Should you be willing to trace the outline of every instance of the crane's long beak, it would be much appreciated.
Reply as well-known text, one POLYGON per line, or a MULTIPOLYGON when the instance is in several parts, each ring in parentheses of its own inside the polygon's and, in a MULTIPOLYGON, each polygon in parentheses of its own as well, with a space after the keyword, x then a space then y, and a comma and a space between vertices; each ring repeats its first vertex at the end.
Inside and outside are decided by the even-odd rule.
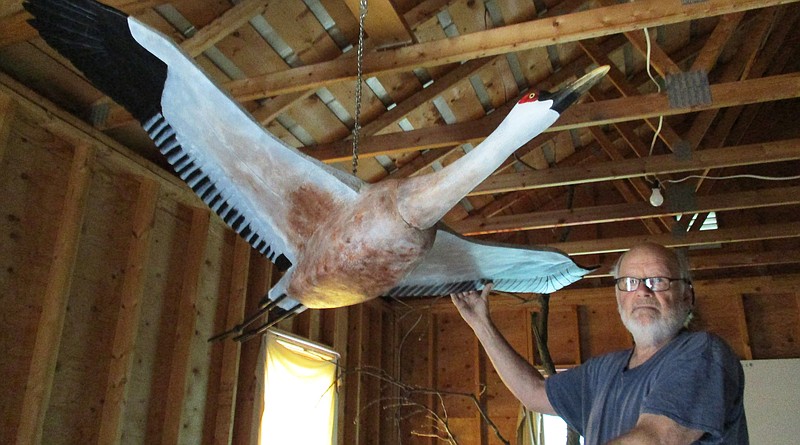
POLYGON ((540 92, 540 100, 553 100, 552 109, 560 114, 567 108, 578 100, 584 93, 601 80, 604 75, 609 71, 610 67, 606 64, 593 70, 555 93, 540 92))

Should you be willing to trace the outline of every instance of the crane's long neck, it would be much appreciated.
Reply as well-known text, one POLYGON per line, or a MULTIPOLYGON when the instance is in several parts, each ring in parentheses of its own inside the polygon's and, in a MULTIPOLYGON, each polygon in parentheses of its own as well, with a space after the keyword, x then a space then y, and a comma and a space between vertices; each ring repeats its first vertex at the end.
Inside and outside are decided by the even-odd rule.
POLYGON ((497 128, 481 143, 474 149, 442 170, 429 174, 408 179, 401 184, 398 191, 398 208, 401 216, 409 224, 420 229, 427 229, 435 224, 466 195, 496 170, 508 156, 521 146, 553 124, 559 115, 549 108, 549 100, 541 103, 526 104, 540 109, 520 109, 516 106, 497 128))

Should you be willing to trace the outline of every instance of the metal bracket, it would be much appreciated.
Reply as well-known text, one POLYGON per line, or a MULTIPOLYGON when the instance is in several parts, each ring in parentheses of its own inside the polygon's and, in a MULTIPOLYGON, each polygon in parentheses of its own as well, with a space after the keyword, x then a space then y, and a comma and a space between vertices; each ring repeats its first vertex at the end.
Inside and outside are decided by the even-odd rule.
POLYGON ((677 142, 673 148, 674 151, 674 155, 678 160, 685 161, 691 160, 692 156, 692 148, 690 142, 682 139, 677 142))
POLYGON ((671 184, 666 189, 665 203, 668 205, 669 212, 680 213, 695 213, 697 208, 695 192, 693 184, 679 183, 671 184))
POLYGON ((698 105, 707 105, 712 103, 711 93, 707 73, 704 71, 693 71, 667 75, 665 80, 666 84, 666 90, 671 108, 687 108, 698 105))

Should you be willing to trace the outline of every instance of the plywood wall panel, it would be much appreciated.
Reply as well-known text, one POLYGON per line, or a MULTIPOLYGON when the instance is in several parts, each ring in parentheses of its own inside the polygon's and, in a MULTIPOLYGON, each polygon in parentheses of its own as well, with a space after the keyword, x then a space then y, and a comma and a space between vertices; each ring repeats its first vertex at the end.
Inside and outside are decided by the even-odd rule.
POLYGON ((51 400, 44 426, 44 437, 52 437, 52 443, 68 443, 75 440, 86 443, 96 442, 100 420, 114 332, 119 311, 118 307, 129 243, 129 236, 138 183, 131 177, 108 176, 108 171, 98 164, 89 190, 81 239, 73 275, 51 400), (72 428, 77 435, 65 435, 61 432, 72 428), (76 392, 74 388, 84 388, 76 392))
MULTIPOLYGON (((476 417, 459 417, 451 414, 448 420, 448 425, 451 433, 458 443, 471 444, 477 444, 481 443, 481 427, 480 420, 476 417)), ((447 437, 443 431, 442 437, 447 437)))
POLYGON ((180 288, 179 270, 182 261, 181 250, 172 250, 187 233, 186 214, 180 211, 185 208, 167 200, 160 199, 156 210, 151 237, 152 248, 150 254, 148 272, 145 279, 145 286, 135 348, 130 387, 122 429, 122 441, 140 442, 155 441, 161 432, 161 420, 164 413, 162 396, 166 390, 168 373, 167 364, 174 337, 167 332, 175 323, 174 315, 180 288))
POLYGON ((146 413, 145 429, 141 431, 141 425, 131 424, 129 428, 144 436, 146 442, 158 442, 162 436, 164 419, 167 414, 165 396, 168 392, 172 352, 175 346, 175 334, 182 282, 182 264, 187 260, 186 240, 189 236, 190 208, 173 203, 173 205, 158 206, 154 231, 154 246, 161 246, 155 250, 151 259, 153 266, 148 277, 149 295, 150 304, 144 307, 140 327, 140 340, 137 344, 134 375, 141 373, 142 380, 131 385, 137 392, 142 391, 138 400, 139 405, 136 409, 139 421, 145 420, 140 417, 146 413))
POLYGON ((206 443, 213 443, 214 437, 223 363, 222 359, 223 345, 232 343, 208 343, 208 338, 223 330, 227 314, 228 297, 230 293, 235 240, 234 234, 213 225, 210 230, 200 289, 200 302, 197 306, 195 331, 192 341, 191 349, 189 381, 187 385, 186 403, 184 403, 184 414, 192 420, 184 423, 184 431, 191 431, 186 440, 195 440, 201 436, 206 443))
MULTIPOLYGON (((411 310, 407 308, 403 311, 398 313, 397 319, 398 329, 398 360, 400 364, 399 380, 406 384, 426 388, 432 388, 436 386, 436 379, 434 368, 436 357, 434 346, 436 341, 436 317, 427 310, 411 310)), ((404 442, 416 445, 430 445, 434 443, 433 439, 416 436, 413 432, 428 431, 431 424, 430 419, 416 407, 410 407, 402 411, 406 419, 400 426, 400 435, 404 442), (412 412, 418 413, 412 416, 412 412)), ((420 403, 428 407, 432 406, 433 397, 429 395, 416 395, 410 399, 415 403, 420 403)))
MULTIPOLYGON (((437 316, 436 374, 437 388, 444 391, 473 394, 477 392, 478 385, 478 345, 477 340, 469 327, 458 314, 444 313, 437 316)), ((462 397, 450 397, 446 399, 448 415, 457 418, 468 418, 477 414, 477 410, 472 402, 462 397)))
POLYGON ((616 305, 605 305, 579 307, 579 314, 582 361, 601 354, 631 347, 631 338, 619 319, 616 305))
POLYGON ((692 329, 710 331, 722 337, 742 359, 748 359, 750 352, 749 337, 747 329, 744 310, 734 310, 738 307, 742 307, 742 296, 738 294, 721 294, 699 295, 696 300, 695 316, 691 324, 692 329))
MULTIPOLYGON (((380 313, 375 315, 381 317, 381 335, 382 339, 378 353, 380 357, 381 366, 384 371, 393 381, 397 381, 398 377, 397 369, 399 365, 397 357, 397 332, 394 313, 388 306, 382 303, 380 313)), ((397 398, 400 394, 399 387, 394 384, 390 385, 380 384, 380 395, 384 401, 379 417, 379 430, 384 443, 390 443, 396 440, 398 431, 395 426, 401 416, 397 398)))
POLYGON ((548 348, 552 359, 556 367, 574 365, 580 363, 581 359, 580 338, 580 333, 578 317, 578 308, 575 306, 568 306, 554 310, 552 308, 549 313, 548 326, 548 348))
POLYGON ((749 335, 752 347, 753 359, 764 359, 794 357, 800 356, 800 327, 796 306, 797 293, 780 294, 744 295, 744 301, 749 335))
MULTIPOLYGON (((3 328, 0 332, 0 348, 6 352, 6 359, 0 362, 0 389, 4 402, 0 406, 0 442, 12 443, 19 422, 23 393, 20 389, 25 387, 35 336, 35 330, 42 310, 41 301, 52 260, 51 254, 59 222, 57 218, 43 218, 43 215, 59 215, 64 201, 68 170, 60 167, 68 163, 72 152, 67 146, 53 147, 52 151, 37 150, 35 145, 21 133, 19 126, 30 128, 23 110, 19 110, 12 125, 5 154, 0 163, 0 186, 5 192, 0 204, 0 239, 3 247, 0 251, 0 302, 3 308, 0 317, 3 328)), ((49 135, 41 132, 33 137, 52 139, 49 135)))

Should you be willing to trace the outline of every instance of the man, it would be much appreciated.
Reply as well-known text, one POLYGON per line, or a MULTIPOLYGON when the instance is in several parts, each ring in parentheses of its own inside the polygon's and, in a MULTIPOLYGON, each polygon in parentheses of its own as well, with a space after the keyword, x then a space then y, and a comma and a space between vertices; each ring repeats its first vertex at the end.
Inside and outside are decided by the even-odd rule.
POLYGON ((648 243, 634 247, 620 257, 612 271, 616 284, 616 297, 621 320, 634 338, 634 348, 594 358, 579 366, 546 379, 511 347, 491 321, 486 298, 491 288, 489 284, 481 293, 469 292, 450 295, 457 309, 476 334, 503 381, 517 398, 530 410, 560 416, 585 438, 585 444, 748 444, 748 437, 743 402, 744 379, 741 364, 733 351, 719 337, 703 332, 690 333, 683 328, 694 306, 694 292, 689 278, 688 264, 675 252, 660 245, 648 243))

